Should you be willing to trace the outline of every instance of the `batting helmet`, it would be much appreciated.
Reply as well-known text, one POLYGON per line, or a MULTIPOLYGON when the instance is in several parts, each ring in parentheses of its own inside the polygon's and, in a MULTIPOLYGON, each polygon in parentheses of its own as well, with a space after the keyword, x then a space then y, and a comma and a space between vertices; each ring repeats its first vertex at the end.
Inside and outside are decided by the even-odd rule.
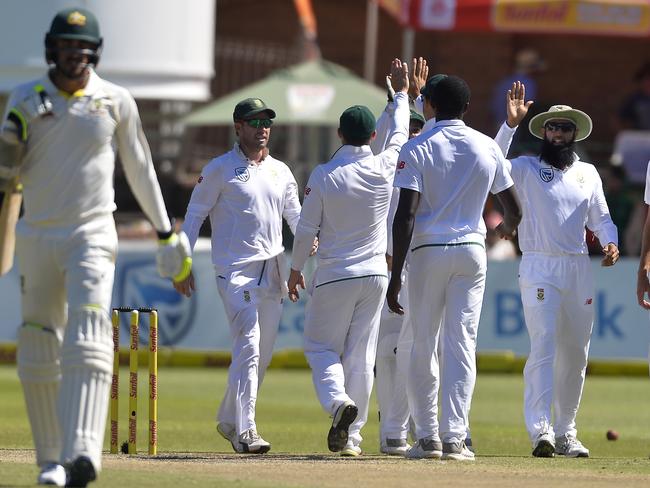
POLYGON ((83 8, 68 8, 58 12, 55 16, 51 24, 49 32, 45 35, 46 59, 49 64, 57 64, 57 49, 56 40, 61 39, 85 41, 94 45, 93 49, 83 48, 74 49, 77 53, 88 56, 90 65, 96 66, 100 57, 103 40, 100 34, 99 25, 97 20, 93 13, 83 8))

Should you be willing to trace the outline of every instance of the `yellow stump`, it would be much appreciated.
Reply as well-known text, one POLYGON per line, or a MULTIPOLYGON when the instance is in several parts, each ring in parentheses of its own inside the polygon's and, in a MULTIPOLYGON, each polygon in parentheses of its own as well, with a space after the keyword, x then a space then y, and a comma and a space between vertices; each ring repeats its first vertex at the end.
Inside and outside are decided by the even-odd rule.
POLYGON ((139 314, 138 310, 131 311, 130 330, 129 379, 129 414, 128 454, 137 454, 136 440, 137 436, 137 419, 138 361, 139 333, 139 314))
POLYGON ((119 399, 119 336, 120 320, 119 311, 113 309, 112 314, 113 342, 113 349, 114 353, 112 379, 110 397, 110 451, 113 455, 118 453, 118 439, 119 399))
POLYGON ((149 455, 156 455, 158 442, 157 433, 157 410, 158 388, 157 354, 158 348, 158 318, 157 311, 151 310, 149 318, 149 356, 148 358, 149 372, 149 455))

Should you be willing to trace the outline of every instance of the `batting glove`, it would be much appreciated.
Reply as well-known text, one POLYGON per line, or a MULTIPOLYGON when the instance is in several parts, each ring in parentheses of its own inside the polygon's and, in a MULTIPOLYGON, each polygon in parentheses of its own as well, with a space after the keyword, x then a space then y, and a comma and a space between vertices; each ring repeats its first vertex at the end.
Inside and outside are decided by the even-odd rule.
POLYGON ((8 118, 15 125, 16 135, 21 142, 26 142, 28 135, 29 126, 35 119, 52 113, 53 106, 51 100, 44 88, 40 85, 36 85, 33 93, 22 100, 9 111, 8 118))
POLYGON ((159 240, 159 246, 156 257, 157 269, 161 277, 166 278, 170 278, 175 282, 179 282, 184 280, 189 276, 192 266, 191 247, 187 236, 182 230, 178 233, 173 233, 166 239, 159 240))

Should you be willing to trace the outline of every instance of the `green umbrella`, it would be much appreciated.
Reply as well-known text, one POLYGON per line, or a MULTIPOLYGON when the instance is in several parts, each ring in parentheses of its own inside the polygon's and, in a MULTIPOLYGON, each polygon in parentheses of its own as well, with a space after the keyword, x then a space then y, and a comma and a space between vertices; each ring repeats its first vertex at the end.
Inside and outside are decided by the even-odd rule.
POLYGON ((273 72, 266 78, 234 92, 192 112, 183 119, 184 123, 190 126, 209 125, 227 125, 233 122, 232 115, 234 107, 239 101, 251 97, 260 98, 277 113, 276 124, 317 125, 338 126, 339 118, 343 111, 353 105, 366 105, 374 114, 379 115, 386 105, 386 91, 360 78, 342 66, 323 60, 312 60, 273 72))

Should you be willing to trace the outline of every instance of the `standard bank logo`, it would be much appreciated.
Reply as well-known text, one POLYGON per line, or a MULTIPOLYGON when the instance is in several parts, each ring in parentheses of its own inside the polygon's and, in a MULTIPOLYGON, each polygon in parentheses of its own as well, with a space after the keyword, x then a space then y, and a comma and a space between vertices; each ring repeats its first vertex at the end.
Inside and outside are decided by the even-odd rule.
POLYGON ((540 171, 540 175, 541 179, 545 182, 550 182, 554 177, 554 172, 552 168, 541 168, 540 171))
MULTIPOLYGON (((160 277, 157 272, 153 258, 141 258, 119 263, 116 269, 115 282, 113 293, 113 306, 146 307, 157 308, 159 316, 159 345, 169 346, 178 344, 186 336, 192 325, 197 307, 195 295, 190 298, 183 297, 176 292, 169 281, 160 277)), ((140 319, 140 341, 144 343, 148 340, 148 317, 145 313, 140 319)), ((128 314, 123 314, 121 321, 121 343, 128 339, 128 314)))

